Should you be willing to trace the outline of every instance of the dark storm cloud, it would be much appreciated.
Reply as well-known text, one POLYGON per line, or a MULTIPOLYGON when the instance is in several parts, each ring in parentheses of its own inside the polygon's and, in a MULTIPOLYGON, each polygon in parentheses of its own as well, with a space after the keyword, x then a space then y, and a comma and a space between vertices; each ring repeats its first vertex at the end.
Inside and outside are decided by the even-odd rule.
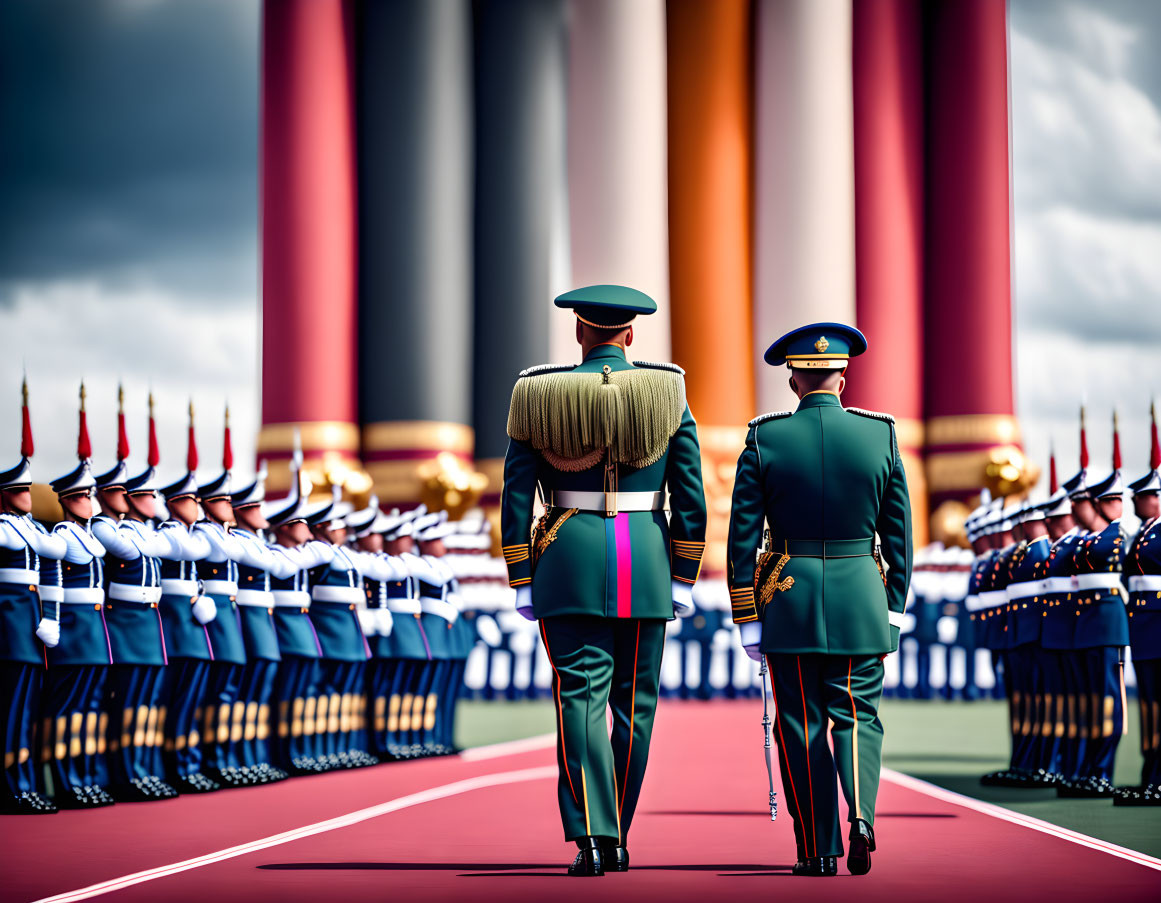
POLYGON ((57 0, 6 0, 0 7, 0 266, 0 280, 7 283, 96 277, 107 285, 147 280, 206 297, 255 293, 256 276, 258 100, 258 5, 247 0, 200 0, 196 2, 57 0))

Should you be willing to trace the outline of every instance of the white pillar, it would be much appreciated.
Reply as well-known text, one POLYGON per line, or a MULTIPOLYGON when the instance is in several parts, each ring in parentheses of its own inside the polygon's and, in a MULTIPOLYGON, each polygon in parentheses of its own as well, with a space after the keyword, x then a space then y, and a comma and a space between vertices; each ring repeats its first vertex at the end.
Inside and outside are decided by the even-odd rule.
MULTIPOLYGON (((757 359, 775 338, 794 327, 828 319, 855 325, 854 185, 851 0, 759 0, 756 11, 755 42, 755 144, 754 342, 757 359)), ((757 397, 759 410, 793 409, 798 403, 787 386, 789 372, 760 365, 757 372, 757 397)))

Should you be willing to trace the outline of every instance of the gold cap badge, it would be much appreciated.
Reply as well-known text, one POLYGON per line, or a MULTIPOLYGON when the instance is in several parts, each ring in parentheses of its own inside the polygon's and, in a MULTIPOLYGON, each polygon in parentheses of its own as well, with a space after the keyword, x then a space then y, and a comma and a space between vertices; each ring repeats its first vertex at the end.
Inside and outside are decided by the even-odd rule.
POLYGON ((814 346, 819 353, 825 353, 829 346, 829 343, 825 336, 821 336, 815 344, 814 346))

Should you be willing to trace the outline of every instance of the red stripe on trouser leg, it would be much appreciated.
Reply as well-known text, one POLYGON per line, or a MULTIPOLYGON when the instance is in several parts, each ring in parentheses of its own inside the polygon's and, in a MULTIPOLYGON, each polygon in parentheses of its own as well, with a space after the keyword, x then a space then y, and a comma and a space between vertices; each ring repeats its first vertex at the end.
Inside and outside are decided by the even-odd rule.
POLYGON ((803 681, 801 671, 801 661, 800 656, 796 656, 796 661, 803 707, 803 728, 807 769, 808 789, 810 800, 811 824, 811 835, 814 842, 814 849, 817 853, 817 840, 814 817, 814 806, 810 759, 810 738, 808 720, 803 681))
POLYGON ((565 745, 562 709, 560 695, 560 679, 559 674, 553 661, 547 637, 546 626, 543 619, 540 623, 542 639, 545 645, 546 654, 553 669, 554 677, 554 693, 558 715, 558 736, 561 753, 561 758, 574 802, 578 802, 569 770, 567 759, 567 751, 565 745))
MULTIPOLYGON (((776 711, 775 716, 775 724, 778 732, 780 753, 780 757, 785 765, 792 796, 797 814, 797 819, 799 824, 803 823, 801 808, 798 801, 796 789, 793 779, 782 731, 781 720, 781 706, 777 697, 776 682, 773 678, 774 671, 772 658, 767 656, 767 667, 771 676, 771 691, 774 701, 776 711)), ((803 832, 805 849, 805 830, 803 832)))

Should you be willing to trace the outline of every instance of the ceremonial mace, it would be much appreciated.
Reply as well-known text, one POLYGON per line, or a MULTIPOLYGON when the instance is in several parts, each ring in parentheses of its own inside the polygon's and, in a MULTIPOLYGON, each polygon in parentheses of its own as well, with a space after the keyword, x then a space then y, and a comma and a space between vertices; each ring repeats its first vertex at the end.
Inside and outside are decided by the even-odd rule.
POLYGON ((772 738, 772 723, 768 713, 768 704, 767 699, 769 687, 769 677, 766 659, 764 655, 761 660, 760 671, 760 676, 762 680, 763 708, 763 715, 762 722, 764 737, 764 753, 769 785, 769 803, 771 822, 776 821, 778 810, 777 795, 774 787, 771 752, 772 738))

